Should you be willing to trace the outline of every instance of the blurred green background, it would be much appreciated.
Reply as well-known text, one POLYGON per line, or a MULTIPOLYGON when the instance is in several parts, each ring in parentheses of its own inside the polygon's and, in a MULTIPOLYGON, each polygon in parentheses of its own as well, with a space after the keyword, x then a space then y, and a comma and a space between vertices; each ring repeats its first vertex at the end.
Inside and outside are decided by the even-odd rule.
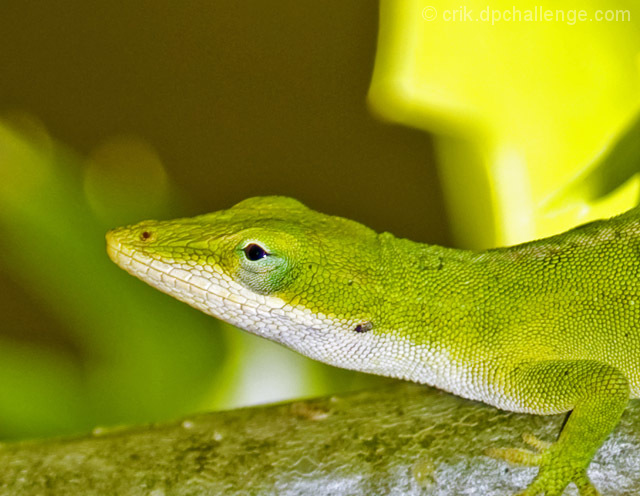
POLYGON ((241 2, 105 1, 22 2, 0 1, 0 223, 0 436, 6 439, 82 432, 98 426, 173 418, 184 413, 259 403, 357 388, 378 380, 314 363, 269 342, 244 334, 177 302, 127 275, 106 258, 103 235, 109 228, 152 217, 169 218, 219 210, 253 195, 278 194, 293 196, 317 210, 352 218, 377 229, 422 241, 448 243, 430 138, 420 131, 378 122, 367 109, 366 96, 373 69, 378 21, 378 4, 365 0, 311 2, 246 0, 241 2))
MULTIPOLYGON (((292 196, 319 211, 351 218, 376 229, 419 241, 476 248, 509 244, 558 232, 584 221, 617 213, 636 203, 640 192, 640 13, 630 0, 556 0, 548 6, 558 16, 584 9, 590 17, 599 9, 617 9, 621 20, 608 22, 447 22, 446 11, 488 9, 484 0, 438 0, 324 1, 92 1, 24 2, 0 1, 0 399, 0 438, 11 439, 83 432, 95 427, 169 419, 188 413, 337 392, 378 384, 382 379, 320 365, 206 316, 127 275, 108 260, 103 236, 109 228, 146 219, 188 216, 226 208, 249 196, 273 194, 292 196)), ((538 0, 493 0, 492 9, 540 9, 538 0)))

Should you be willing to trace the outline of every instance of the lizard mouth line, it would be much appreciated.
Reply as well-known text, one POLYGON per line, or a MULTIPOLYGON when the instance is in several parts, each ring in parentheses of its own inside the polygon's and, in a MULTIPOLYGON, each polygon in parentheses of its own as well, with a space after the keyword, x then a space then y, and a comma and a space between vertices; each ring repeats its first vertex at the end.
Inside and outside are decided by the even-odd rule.
MULTIPOLYGON (((145 260, 135 256, 138 252, 134 250, 123 250, 120 243, 116 246, 109 242, 107 251, 112 261, 125 270, 140 279, 166 292, 176 292, 191 296, 200 295, 203 301, 208 303, 207 308, 213 309, 211 300, 205 295, 211 295, 220 299, 227 303, 243 304, 232 297, 234 294, 211 280, 202 278, 209 283, 206 287, 193 283, 191 274, 188 280, 171 273, 180 270, 188 274, 187 270, 172 267, 164 262, 149 257, 145 260), (221 290, 213 292, 212 288, 221 290), (164 270, 164 266, 170 270, 164 270)), ((216 281, 223 276, 215 277, 216 281)))
POLYGON ((280 298, 257 295, 239 286, 218 272, 210 272, 211 278, 190 274, 188 270, 174 267, 169 264, 142 254, 145 259, 140 258, 141 253, 134 249, 123 249, 121 243, 109 241, 107 249, 109 256, 113 262, 132 275, 155 287, 161 291, 178 298, 192 306, 228 323, 249 330, 235 319, 239 315, 252 315, 259 319, 276 319, 286 325, 290 325, 290 320, 296 308, 280 298), (178 271, 188 277, 180 277, 174 273, 178 271), (201 280, 203 284, 195 284, 194 279, 201 280))

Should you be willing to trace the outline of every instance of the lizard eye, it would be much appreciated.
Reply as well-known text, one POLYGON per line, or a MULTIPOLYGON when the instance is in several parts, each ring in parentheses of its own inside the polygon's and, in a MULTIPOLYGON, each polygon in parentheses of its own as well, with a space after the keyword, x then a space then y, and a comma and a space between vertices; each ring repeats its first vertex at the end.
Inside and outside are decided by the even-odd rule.
POLYGON ((247 259, 251 261, 256 261, 264 258, 269 255, 264 248, 257 244, 251 243, 244 248, 244 253, 247 259))

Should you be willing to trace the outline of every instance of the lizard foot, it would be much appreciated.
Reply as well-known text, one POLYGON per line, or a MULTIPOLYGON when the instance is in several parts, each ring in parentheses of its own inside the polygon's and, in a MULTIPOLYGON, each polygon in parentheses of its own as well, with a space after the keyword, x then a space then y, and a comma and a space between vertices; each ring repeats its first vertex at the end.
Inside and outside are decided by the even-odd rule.
POLYGON ((513 448, 490 448, 485 451, 487 455, 497 459, 501 459, 516 465, 533 466, 539 466, 539 471, 533 482, 517 496, 535 496, 539 495, 552 496, 561 496, 568 484, 572 482, 578 487, 580 496, 596 496, 600 495, 588 478, 585 468, 568 465, 559 460, 558 452, 553 448, 556 444, 542 441, 530 434, 523 434, 523 440, 535 451, 513 448))

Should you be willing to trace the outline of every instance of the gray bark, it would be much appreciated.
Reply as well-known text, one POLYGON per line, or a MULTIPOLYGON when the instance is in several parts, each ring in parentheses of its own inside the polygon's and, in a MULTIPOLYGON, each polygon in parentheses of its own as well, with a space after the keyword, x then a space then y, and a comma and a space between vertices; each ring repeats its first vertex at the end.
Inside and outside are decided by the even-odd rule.
MULTIPOLYGON (((177 422, 96 432, 84 437, 4 444, 0 449, 0 494, 23 495, 148 495, 157 496, 238 494, 317 495, 506 495, 522 490, 535 475, 535 468, 511 467, 504 462, 488 458, 482 451, 488 447, 524 447, 520 434, 530 432, 545 440, 555 440, 565 416, 534 416, 506 412, 431 389, 406 383, 394 382, 380 389, 275 405, 196 415, 177 422)), ((640 494, 639 402, 632 402, 614 433, 596 455, 588 473, 604 495, 640 494)), ((565 494, 578 494, 573 486, 565 494)))

